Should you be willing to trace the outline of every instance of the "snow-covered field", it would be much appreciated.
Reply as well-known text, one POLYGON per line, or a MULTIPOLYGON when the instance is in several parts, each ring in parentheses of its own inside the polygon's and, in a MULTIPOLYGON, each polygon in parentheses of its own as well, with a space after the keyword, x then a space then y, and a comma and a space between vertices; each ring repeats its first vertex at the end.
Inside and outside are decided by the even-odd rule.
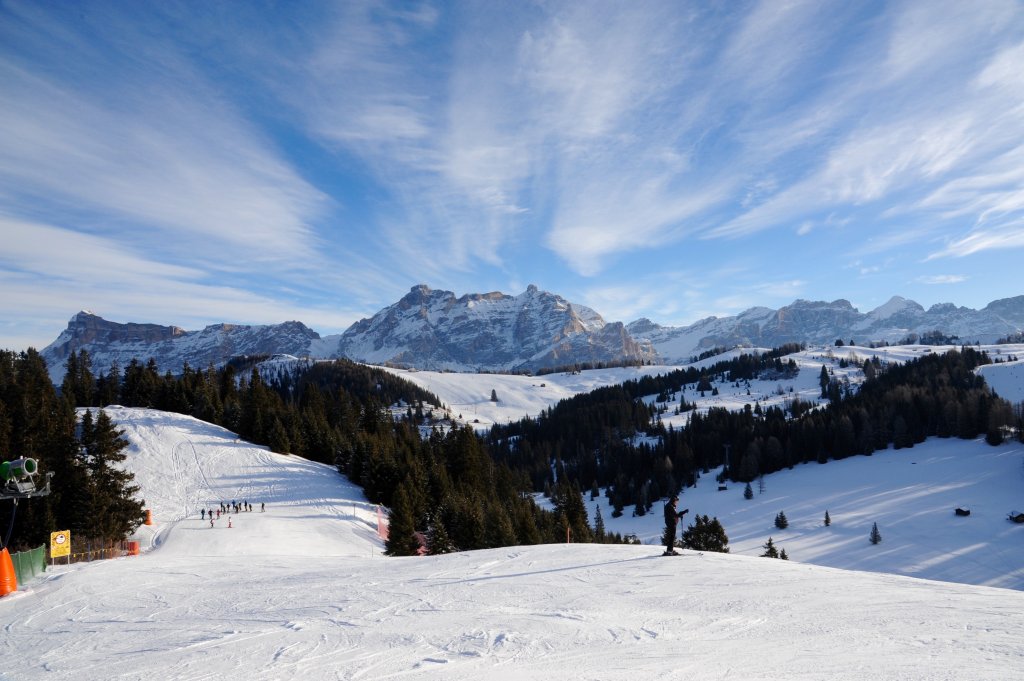
MULTIPOLYGON (((150 547, 139 557, 57 567, 0 601, 0 679, 382 679, 386 678, 491 679, 1024 679, 1024 594, 1019 566, 1024 565, 1024 528, 1005 520, 1006 502, 1024 497, 1024 451, 1018 444, 992 448, 978 442, 932 441, 908 450, 795 469, 767 477, 764 493, 744 501, 739 487, 718 493, 708 479, 683 495, 683 506, 722 518, 735 553, 661 557, 655 546, 551 545, 500 549, 421 558, 384 558, 376 534, 376 509, 333 469, 238 442, 231 433, 186 417, 144 410, 110 409, 132 443, 129 460, 157 523, 139 534, 150 547), (197 517, 199 507, 247 498, 257 509, 217 520, 213 529, 197 517), (789 562, 755 557, 768 533, 792 556, 789 562), (770 523, 780 509, 790 518, 790 529, 778 532, 770 523), (884 541, 872 547, 867 538, 871 522, 878 522, 884 541), (899 572, 968 582, 962 585, 882 573, 899 572), (953 517, 953 504, 973 507, 969 518, 953 517), (825 507, 831 511, 833 527, 820 527, 825 507)), ((651 517, 613 519, 604 505, 608 529, 650 535, 659 524, 651 517)))

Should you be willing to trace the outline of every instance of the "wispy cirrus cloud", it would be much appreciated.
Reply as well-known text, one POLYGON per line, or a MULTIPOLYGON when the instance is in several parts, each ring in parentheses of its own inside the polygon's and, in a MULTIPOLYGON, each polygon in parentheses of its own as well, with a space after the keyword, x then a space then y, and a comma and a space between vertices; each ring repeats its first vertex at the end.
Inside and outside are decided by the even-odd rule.
POLYGON ((267 323, 299 318, 316 328, 343 329, 359 317, 352 309, 317 308, 288 300, 259 294, 240 286, 233 286, 212 280, 207 272, 184 264, 174 265, 149 256, 144 248, 133 248, 118 240, 36 222, 0 215, 0 234, 4 234, 4 248, 0 253, 0 284, 5 292, 4 311, 11 318, 40 314, 50 317, 59 329, 67 320, 69 306, 87 307, 98 313, 114 309, 128 318, 120 321, 151 321, 155 319, 192 329, 208 324, 231 320, 252 323, 267 323), (52 294, 55 287, 66 292, 62 297, 52 294))
POLYGON ((967 235, 953 241, 943 248, 928 255, 926 261, 945 257, 964 257, 988 250, 1003 250, 1024 247, 1024 220, 1017 219, 1008 224, 977 229, 973 230, 967 235))
POLYGON ((258 134, 214 98, 201 104, 178 87, 132 93, 128 88, 100 93, 85 91, 74 83, 52 81, 6 60, 0 63, 0 76, 5 102, 0 108, 0 124, 7 132, 0 141, 0 176, 5 194, 46 198, 80 210, 115 217, 120 222, 104 222, 107 229, 125 229, 131 240, 159 239, 167 249, 187 252, 201 245, 223 244, 256 261, 275 262, 311 255, 309 222, 321 209, 327 197, 304 181, 258 134))
POLYGON ((957 284, 966 281, 968 277, 961 275, 931 275, 927 276, 922 276, 915 279, 920 283, 931 285, 957 284))

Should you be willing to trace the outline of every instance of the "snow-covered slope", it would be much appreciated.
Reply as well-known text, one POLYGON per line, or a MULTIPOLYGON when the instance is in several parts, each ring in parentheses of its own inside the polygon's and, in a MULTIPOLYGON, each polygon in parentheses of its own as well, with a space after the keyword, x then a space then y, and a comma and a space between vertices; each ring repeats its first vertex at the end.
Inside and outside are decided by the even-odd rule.
POLYGON ((131 445, 126 454, 142 495, 156 522, 153 526, 142 526, 137 533, 146 546, 159 545, 163 554, 240 555, 257 557, 307 555, 326 556, 365 555, 381 545, 376 536, 378 507, 367 503, 360 488, 352 484, 332 467, 293 456, 277 454, 240 440, 225 429, 185 416, 148 409, 105 408, 131 445), (217 509, 221 502, 231 505, 235 501, 252 503, 255 512, 233 516, 232 537, 243 541, 225 542, 219 530, 226 529, 226 519, 210 527, 208 522, 199 522, 200 509, 217 509), (270 513, 260 513, 261 504, 266 504, 270 513))
MULTIPOLYGON (((618 384, 647 375, 665 374, 679 370, 679 366, 653 365, 532 376, 501 374, 479 374, 387 369, 439 397, 455 419, 481 430, 528 416, 535 417, 561 400, 605 386, 618 384), (499 401, 490 400, 492 389, 499 401)), ((911 345, 870 348, 855 346, 835 347, 829 345, 810 348, 784 357, 796 361, 800 371, 794 378, 755 380, 741 383, 715 382, 718 393, 701 395, 692 386, 665 405, 667 412, 660 416, 666 425, 686 426, 688 413, 675 414, 673 408, 683 399, 704 411, 714 406, 735 410, 742 409, 747 405, 781 406, 795 398, 812 403, 821 403, 819 377, 823 366, 840 382, 848 381, 854 386, 864 380, 863 372, 850 362, 876 357, 883 363, 897 363, 915 359, 927 354, 957 350, 960 346, 931 346, 911 345), (843 359, 848 360, 848 367, 841 366, 843 359)), ((1024 370, 1021 363, 1001 361, 978 369, 1000 396, 1014 403, 1024 401, 1024 370)), ((697 369, 707 368, 745 353, 765 352, 765 348, 737 348, 692 364, 697 369)), ((1024 356, 1024 344, 978 346, 994 359, 1024 356)))
MULTIPOLYGON (((748 503, 736 490, 683 495, 692 512, 722 516, 737 552, 662 558, 656 546, 546 545, 403 559, 382 558, 374 532, 374 512, 357 491, 331 469, 235 441, 228 432, 184 417, 143 410, 114 409, 110 411, 133 444, 128 460, 157 519, 154 548, 137 557, 53 568, 0 603, 0 679, 226 679, 230 680, 427 678, 469 679, 920 679, 1009 680, 1024 677, 1024 592, 822 567, 798 562, 805 551, 852 559, 873 570, 902 555, 901 543, 933 549, 921 563, 960 563, 963 575, 981 574, 983 549, 969 528, 981 533, 995 496, 955 530, 941 496, 972 482, 1018 490, 1020 479, 1009 474, 928 480, 953 453, 929 443, 904 453, 847 460, 845 469, 813 465, 768 478, 766 492, 748 503), (758 558, 750 548, 757 539, 740 515, 759 517, 760 529, 783 507, 791 519, 790 534, 771 532, 795 560, 787 562, 758 558), (235 514, 210 526, 191 513, 198 507, 234 496, 268 502, 267 511, 235 514), (878 518, 884 542, 871 547, 863 524, 878 518), (832 528, 814 527, 813 519, 824 506, 834 509, 832 528), (898 468, 912 467, 921 479, 910 489, 898 468)), ((1004 521, 1007 570, 1020 569, 1020 527, 1004 521)), ((1020 448, 961 443, 970 452, 992 452, 996 460, 1020 463, 1020 448)), ((610 520, 615 532, 651 518, 610 520)))
MULTIPOLYGON (((137 557, 49 568, 45 576, 0 601, 0 679, 382 679, 386 678, 477 679, 1017 679, 1024 675, 1024 592, 935 582, 742 555, 694 554, 664 559, 653 546, 556 545, 499 549, 423 558, 385 559, 373 534, 374 514, 355 489, 329 468, 265 452, 193 419, 141 410, 110 410, 133 443, 128 459, 157 518, 154 548, 137 557), (213 528, 194 515, 195 508, 233 497, 268 502, 267 510, 222 517, 213 528)), ((862 494, 862 519, 840 509, 858 492, 848 473, 818 477, 832 464, 805 468, 820 484, 793 485, 771 476, 767 493, 791 512, 791 533, 817 533, 818 549, 831 544, 831 554, 888 559, 907 538, 896 525, 881 521, 884 543, 871 548, 863 532, 844 529, 885 513, 909 519, 932 517, 929 494, 902 494, 898 477, 885 493, 892 471, 881 471, 870 494, 862 494), (797 496, 811 509, 834 497, 835 525, 825 531, 805 526, 797 496), (845 494, 830 485, 845 478, 845 494)), ((969 571, 983 562, 957 532, 941 531, 930 541, 969 571)), ((778 544, 799 555, 798 543, 777 534, 778 544)), ((928 461, 927 445, 913 451, 921 466, 928 461)), ((776 503, 740 501, 736 504, 763 504, 762 513, 774 512, 776 503)), ((1018 555, 1007 554, 1009 569, 1022 564, 1018 555)), ((753 541, 732 531, 736 546, 753 541)), ((1004 448, 1002 458, 1021 456, 1004 448)))

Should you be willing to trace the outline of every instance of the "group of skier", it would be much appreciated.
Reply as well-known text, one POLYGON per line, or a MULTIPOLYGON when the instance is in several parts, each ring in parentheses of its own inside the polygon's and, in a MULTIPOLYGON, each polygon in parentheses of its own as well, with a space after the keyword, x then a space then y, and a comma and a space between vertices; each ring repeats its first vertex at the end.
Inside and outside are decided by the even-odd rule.
MULTIPOLYGON (((215 527, 215 520, 219 520, 222 514, 227 515, 230 513, 252 512, 253 508, 252 504, 245 500, 238 502, 233 499, 229 505, 227 502, 221 502, 218 508, 201 509, 201 520, 209 519, 210 527, 215 527)), ((265 512, 265 502, 260 502, 260 513, 265 512)), ((232 528, 232 521, 230 517, 228 519, 228 527, 232 528)))

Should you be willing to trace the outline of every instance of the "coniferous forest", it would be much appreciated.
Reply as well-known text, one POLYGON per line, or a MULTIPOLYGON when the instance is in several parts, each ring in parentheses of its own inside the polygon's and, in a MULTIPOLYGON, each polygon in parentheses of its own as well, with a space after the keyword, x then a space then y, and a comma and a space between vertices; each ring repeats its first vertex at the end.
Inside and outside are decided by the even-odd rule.
POLYGON ((724 466, 724 478, 742 483, 797 464, 866 455, 881 449, 911 447, 930 436, 972 438, 983 434, 990 444, 999 444, 1008 432, 1022 433, 1022 411, 993 395, 973 369, 990 361, 986 354, 967 347, 941 354, 930 353, 912 362, 883 366, 875 358, 864 361, 865 381, 859 391, 852 391, 825 375, 821 393, 830 400, 821 409, 795 399, 786 408, 746 409, 734 412, 714 407, 706 413, 693 412, 686 429, 666 428, 657 418, 657 407, 640 399, 646 396, 673 397, 677 391, 710 391, 715 382, 749 379, 793 370, 787 362, 767 354, 757 358, 744 355, 700 371, 692 367, 583 394, 564 400, 535 418, 493 428, 489 436, 492 454, 512 468, 526 473, 538 492, 554 479, 553 470, 575 482, 583 489, 605 489, 616 516, 628 508, 640 515, 649 511, 655 501, 696 483, 699 476, 724 466))
MULTIPOLYGON (((131 362, 122 372, 115 367, 95 377, 86 352, 71 354, 60 391, 51 384, 41 355, 33 350, 24 353, 0 352, 0 450, 10 458, 22 456, 38 459, 41 470, 55 472, 52 495, 20 502, 9 544, 15 548, 39 545, 57 528, 73 530, 79 537, 109 542, 124 538, 141 524, 144 511, 129 477, 111 488, 96 472, 96 461, 114 462, 127 444, 99 408, 76 422, 75 408, 116 404, 184 413, 224 427, 251 442, 332 465, 362 487, 370 501, 390 507, 392 529, 388 552, 399 555, 415 552, 413 532, 420 532, 433 552, 559 541, 592 541, 592 535, 579 489, 563 485, 555 499, 555 511, 543 511, 533 503, 528 478, 491 458, 486 442, 467 427, 429 429, 425 410, 440 406, 438 398, 384 371, 344 361, 316 363, 265 381, 255 369, 239 376, 239 362, 201 372, 186 366, 181 375, 160 374, 154 362, 131 362), (393 418, 387 405, 407 404, 406 417, 393 418), (111 452, 96 455, 94 442, 102 442, 111 452), (110 525, 110 517, 123 515, 120 524, 110 525), (102 527, 93 523, 100 516, 108 520, 102 527)), ((11 508, 0 508, 0 523, 7 528, 11 508)), ((600 537, 604 541, 621 541, 613 534, 600 537)))
MULTIPOLYGON (((430 413, 443 407, 433 395, 382 370, 345 361, 311 363, 265 379, 251 358, 200 371, 186 366, 180 375, 161 374, 152 360, 95 374, 87 352, 71 354, 60 390, 53 386, 39 353, 0 351, 0 450, 6 457, 29 456, 54 475, 52 495, 20 502, 10 538, 11 549, 42 544, 55 529, 68 529, 98 542, 112 542, 127 536, 142 522, 143 506, 129 475, 118 473, 127 443, 99 407, 116 404, 182 413, 225 427, 249 441, 334 466, 365 490, 368 500, 389 506, 391 529, 386 551, 394 555, 458 550, 552 542, 623 541, 618 535, 605 533, 600 517, 591 528, 581 492, 605 493, 616 517, 625 511, 646 514, 657 500, 677 492, 712 470, 724 466, 723 478, 744 483, 787 466, 869 454, 885 447, 911 447, 930 436, 972 438, 982 435, 996 445, 1010 432, 1022 433, 1022 412, 992 394, 973 370, 990 359, 971 347, 884 367, 875 358, 862 363, 867 380, 856 392, 822 374, 821 387, 829 402, 821 408, 793 399, 785 408, 694 411, 685 429, 662 426, 656 404, 678 399, 681 411, 693 409, 678 393, 714 390, 714 382, 790 377, 799 369, 784 356, 800 348, 791 346, 757 356, 745 355, 699 370, 691 367, 598 390, 563 401, 536 417, 494 428, 483 438, 468 427, 437 426, 430 413), (543 491, 552 498, 553 512, 539 509, 530 493, 543 491), (76 407, 92 409, 76 419, 76 407)), ((0 506, 0 530, 6 531, 11 508, 0 506)), ((728 542, 723 531, 707 548, 728 542)))

